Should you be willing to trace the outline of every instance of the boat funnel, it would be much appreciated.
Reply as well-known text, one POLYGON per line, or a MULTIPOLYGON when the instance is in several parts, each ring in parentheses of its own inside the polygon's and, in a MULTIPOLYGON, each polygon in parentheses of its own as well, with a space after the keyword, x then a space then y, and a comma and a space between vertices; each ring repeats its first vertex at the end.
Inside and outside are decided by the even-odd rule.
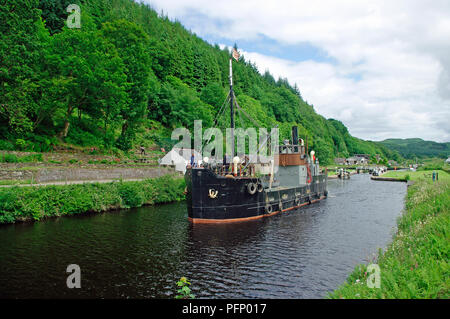
POLYGON ((297 126, 293 126, 292 129, 292 144, 294 145, 298 145, 299 140, 298 133, 298 128, 297 126))

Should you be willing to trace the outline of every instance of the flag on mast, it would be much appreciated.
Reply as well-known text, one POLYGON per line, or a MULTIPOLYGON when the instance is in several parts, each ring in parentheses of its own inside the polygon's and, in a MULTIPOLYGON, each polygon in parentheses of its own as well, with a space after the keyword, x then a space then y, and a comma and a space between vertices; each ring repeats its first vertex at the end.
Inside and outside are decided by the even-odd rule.
POLYGON ((234 48, 233 47, 232 53, 232 57, 237 61, 239 60, 240 55, 238 51, 234 48))

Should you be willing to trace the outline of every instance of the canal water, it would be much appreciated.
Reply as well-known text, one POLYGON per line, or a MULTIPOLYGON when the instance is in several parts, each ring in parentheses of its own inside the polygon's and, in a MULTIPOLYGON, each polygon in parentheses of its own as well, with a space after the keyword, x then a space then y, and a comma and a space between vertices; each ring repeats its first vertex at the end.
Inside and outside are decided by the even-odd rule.
POLYGON ((197 298, 322 298, 343 283, 357 264, 370 262, 380 248, 386 247, 392 239, 397 219, 403 209, 406 187, 405 183, 371 181, 369 175, 353 175, 350 180, 329 180, 327 199, 313 205, 260 220, 231 224, 209 225, 193 225, 188 222, 185 202, 180 203, 83 216, 66 217, 29 224, 19 224, 0 227, 0 297, 7 298, 173 298, 177 288, 176 281, 182 276, 187 277, 197 298), (69 264, 78 264, 81 270, 81 289, 68 289, 66 268, 69 264))

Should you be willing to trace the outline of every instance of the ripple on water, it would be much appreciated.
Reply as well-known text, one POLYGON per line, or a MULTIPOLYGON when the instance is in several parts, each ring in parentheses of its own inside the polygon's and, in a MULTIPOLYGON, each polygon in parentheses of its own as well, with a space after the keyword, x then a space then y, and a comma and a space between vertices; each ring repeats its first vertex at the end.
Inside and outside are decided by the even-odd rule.
POLYGON ((401 214, 406 187, 403 183, 373 182, 368 175, 354 175, 349 181, 329 180, 329 198, 314 205, 252 222, 218 225, 192 225, 187 221, 185 202, 95 215, 55 219, 33 224, 16 225, 0 227, 0 297, 45 298, 83 297, 88 298, 173 298, 177 291, 176 282, 182 275, 188 277, 194 294, 200 298, 321 298, 344 282, 356 264, 367 261, 380 247, 385 247, 391 240, 397 217, 401 214), (82 289, 75 292, 66 289, 66 266, 72 263, 79 264, 82 270, 82 289))

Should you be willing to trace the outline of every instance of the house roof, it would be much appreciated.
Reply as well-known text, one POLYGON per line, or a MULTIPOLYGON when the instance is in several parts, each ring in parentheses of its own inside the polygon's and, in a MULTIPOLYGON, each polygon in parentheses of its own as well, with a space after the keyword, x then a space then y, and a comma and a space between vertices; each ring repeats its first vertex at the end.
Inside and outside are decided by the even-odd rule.
POLYGON ((167 153, 164 157, 159 160, 158 161, 160 165, 175 165, 178 163, 184 163, 186 162, 185 158, 182 157, 177 150, 173 149, 167 153))

